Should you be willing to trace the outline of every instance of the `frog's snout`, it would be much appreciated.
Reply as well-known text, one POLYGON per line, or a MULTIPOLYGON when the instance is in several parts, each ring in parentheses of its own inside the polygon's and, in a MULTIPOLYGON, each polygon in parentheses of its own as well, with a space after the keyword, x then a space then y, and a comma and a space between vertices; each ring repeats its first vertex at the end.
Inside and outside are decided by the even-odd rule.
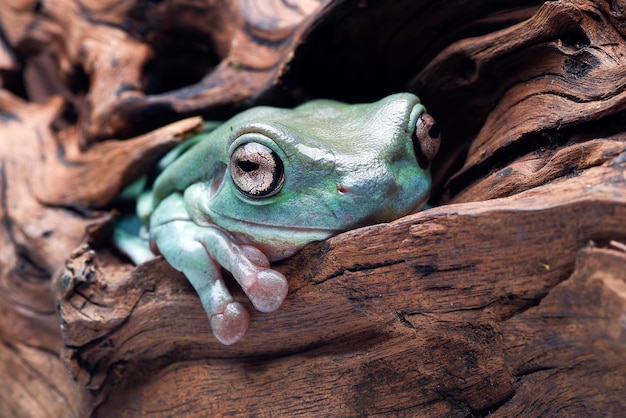
POLYGON ((430 161, 435 157, 439 149, 441 140, 439 128, 435 120, 430 114, 424 112, 418 117, 412 139, 415 154, 419 165, 424 168, 429 166, 430 161))

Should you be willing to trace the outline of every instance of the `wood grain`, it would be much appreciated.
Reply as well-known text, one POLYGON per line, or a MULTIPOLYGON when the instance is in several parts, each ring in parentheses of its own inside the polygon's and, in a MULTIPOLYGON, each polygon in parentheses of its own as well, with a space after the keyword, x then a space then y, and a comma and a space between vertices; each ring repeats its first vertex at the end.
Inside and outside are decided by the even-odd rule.
MULTIPOLYGON (((254 313, 251 330, 244 340, 231 347, 222 347, 212 336, 196 295, 180 275, 159 259, 144 265, 123 279, 106 276, 95 253, 80 250, 57 279, 57 292, 64 294, 60 313, 66 325, 64 357, 78 379, 89 388, 102 390, 108 402, 95 415, 110 416, 122 412, 117 405, 158 415, 159 404, 171 405, 162 415, 205 409, 211 414, 232 414, 241 411, 266 411, 269 398, 280 414, 294 415, 315 413, 339 416, 361 416, 374 413, 414 415, 463 416, 493 412, 507 416, 517 409, 518 416, 557 412, 543 402, 537 410, 527 409, 524 391, 550 380, 555 400, 566 392, 577 400, 595 392, 588 407, 615 412, 624 404, 611 404, 597 394, 606 390, 613 403, 626 371, 621 315, 625 314, 626 254, 602 248, 610 237, 626 237, 625 163, 587 170, 584 175, 502 199, 434 208, 390 224, 356 230, 312 246, 279 267, 290 281, 290 294, 281 308, 273 314, 254 313), (572 376, 572 345, 588 354, 593 368, 612 372, 596 379, 593 390, 571 387, 587 370, 582 358, 575 359, 579 370, 572 376), (598 274, 609 282, 601 299, 587 300, 600 290, 587 290, 592 273, 606 262, 598 274), (171 393, 171 386, 183 384, 188 390, 182 399, 171 393), (567 319, 551 320, 551 311, 560 309, 567 319), (543 380, 534 373, 550 369, 543 380), (571 329, 560 326, 565 321, 571 322, 571 329), (576 334, 577 325, 588 331, 576 334), (126 383, 114 383, 128 375, 126 383), (212 405, 207 398, 220 399, 212 405)), ((579 405, 560 402, 558 408, 574 415, 584 412, 579 405)))

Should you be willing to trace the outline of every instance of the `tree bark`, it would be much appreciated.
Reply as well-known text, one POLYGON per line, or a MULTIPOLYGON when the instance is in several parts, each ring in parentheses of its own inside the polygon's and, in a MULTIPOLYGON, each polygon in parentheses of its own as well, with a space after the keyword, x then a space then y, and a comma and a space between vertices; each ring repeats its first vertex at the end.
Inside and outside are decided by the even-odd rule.
POLYGON ((176 1, 14 1, 0 2, 0 373, 0 416, 356 416, 621 416, 626 406, 626 44, 626 5, 619 1, 371 1, 176 1), (164 152, 201 129, 201 117, 218 120, 255 104, 292 105, 317 96, 357 102, 403 90, 416 92, 442 127, 444 143, 432 167, 434 183, 430 209, 389 223, 358 229, 309 246, 275 267, 289 278, 289 295, 279 310, 270 314, 252 312, 252 328, 241 342, 225 348, 214 339, 198 298, 185 279, 160 257, 135 267, 114 249, 110 239, 120 190, 150 169, 164 152))

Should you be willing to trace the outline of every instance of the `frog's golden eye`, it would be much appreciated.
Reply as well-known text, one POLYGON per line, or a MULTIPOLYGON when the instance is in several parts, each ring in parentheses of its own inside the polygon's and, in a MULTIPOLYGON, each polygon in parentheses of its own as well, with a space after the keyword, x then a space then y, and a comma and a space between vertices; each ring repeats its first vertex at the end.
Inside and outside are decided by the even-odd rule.
POLYGON ((265 198, 276 194, 281 188, 284 182, 284 166, 282 161, 278 155, 270 148, 259 143, 251 142, 238 146, 233 152, 230 159, 230 170, 231 176, 236 187, 243 195, 253 198, 265 198))
POLYGON ((439 148, 441 139, 439 128, 434 118, 427 113, 422 113, 417 121, 413 137, 413 148, 419 164, 423 167, 427 167, 429 163, 435 156, 439 148))

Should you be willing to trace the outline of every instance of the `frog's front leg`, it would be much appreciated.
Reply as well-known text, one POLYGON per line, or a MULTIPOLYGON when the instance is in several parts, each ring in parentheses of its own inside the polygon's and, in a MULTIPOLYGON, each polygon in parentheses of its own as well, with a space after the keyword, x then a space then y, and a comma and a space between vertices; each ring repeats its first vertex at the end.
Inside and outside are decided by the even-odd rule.
POLYGON ((228 233, 216 227, 196 225, 189 217, 184 207, 181 194, 174 194, 163 201, 151 216, 150 233, 151 240, 158 250, 171 265, 185 275, 196 291, 207 314, 214 334, 221 343, 228 345, 237 341, 245 334, 250 322, 249 314, 240 302, 234 301, 222 278, 220 266, 225 268, 231 272, 253 304, 259 311, 270 312, 278 308, 287 295, 287 281, 283 275, 269 268, 270 264, 266 256, 255 247, 236 243, 228 233))

